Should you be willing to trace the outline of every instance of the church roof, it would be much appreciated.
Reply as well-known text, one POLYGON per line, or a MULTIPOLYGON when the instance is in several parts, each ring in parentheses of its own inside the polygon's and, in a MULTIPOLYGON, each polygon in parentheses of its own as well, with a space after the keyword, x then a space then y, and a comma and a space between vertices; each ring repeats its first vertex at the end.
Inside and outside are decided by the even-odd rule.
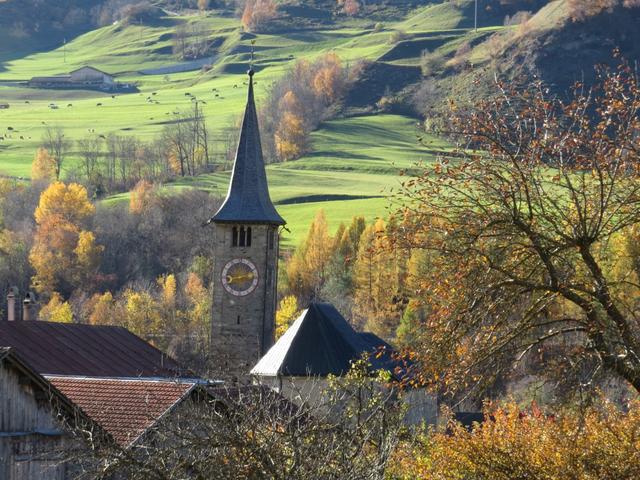
POLYGON ((16 322, 0 321, 0 345, 13 348, 19 356, 41 375, 66 375, 108 377, 177 377, 192 376, 189 372, 181 370, 178 364, 171 358, 142 339, 122 327, 33 321, 24 321, 16 322))
POLYGON ((250 373, 260 376, 325 376, 331 374, 340 375, 348 372, 353 361, 358 360, 365 352, 370 354, 369 361, 374 370, 386 369, 396 375, 399 363, 394 360, 392 347, 372 333, 357 333, 332 304, 312 303, 256 365, 250 373))
POLYGON ((211 221, 219 223, 241 222, 246 223, 260 223, 278 225, 283 225, 287 222, 279 215, 270 199, 260 138, 257 114, 255 104, 253 86, 253 71, 249 70, 249 82, 248 97, 230 184, 226 199, 211 221))

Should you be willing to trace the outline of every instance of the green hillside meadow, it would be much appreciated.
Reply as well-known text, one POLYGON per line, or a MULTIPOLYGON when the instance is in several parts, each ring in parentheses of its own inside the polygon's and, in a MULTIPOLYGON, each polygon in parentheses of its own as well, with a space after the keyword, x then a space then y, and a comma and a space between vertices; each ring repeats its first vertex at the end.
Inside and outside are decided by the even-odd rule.
MULTIPOLYGON (((214 153, 221 155, 223 130, 234 124, 242 113, 246 96, 246 73, 252 35, 242 34, 238 19, 210 11, 206 16, 169 16, 157 25, 110 25, 82 35, 51 51, 28 53, 17 60, 0 52, 0 103, 10 103, 10 109, 0 110, 0 174, 28 179, 35 150, 47 125, 62 125, 70 139, 81 138, 90 132, 105 135, 113 132, 150 141, 179 111, 186 111, 191 105, 190 94, 206 102, 204 109, 214 141, 214 153), (117 75, 117 81, 135 83, 140 92, 115 95, 91 91, 40 90, 18 86, 12 82, 27 80, 33 76, 61 74, 88 64, 117 75), (195 70, 181 73, 142 74, 145 70, 163 68, 179 63, 171 53, 171 33, 182 22, 196 22, 205 27, 209 40, 219 46, 210 71, 195 70), (152 94, 157 103, 147 101, 152 94)), ((285 234, 285 243, 294 244, 300 240, 317 210, 323 207, 333 230, 356 214, 372 219, 384 214, 389 206, 388 194, 399 184, 399 171, 432 158, 434 150, 447 148, 444 143, 433 138, 427 149, 417 141, 416 119, 397 115, 382 114, 343 118, 326 122, 312 136, 312 153, 299 160, 268 166, 268 174, 272 196, 282 215, 287 219, 290 232, 285 234)), ((377 60, 396 46, 392 41, 397 30, 405 32, 404 41, 434 41, 435 48, 450 49, 465 38, 475 36, 465 15, 471 2, 462 2, 460 9, 449 3, 424 7, 393 23, 374 25, 365 20, 349 20, 332 28, 256 36, 256 91, 258 106, 269 84, 300 58, 312 58, 333 50, 349 65, 360 59, 377 60)), ((230 173, 223 172, 178 180, 165 186, 166 190, 188 188, 206 189, 223 197, 230 173)), ((421 49, 408 48, 404 58, 394 57, 393 63, 418 64, 421 49)), ((104 200, 108 202, 124 201, 128 195, 120 194, 104 200)), ((77 161, 72 152, 68 167, 77 161)))

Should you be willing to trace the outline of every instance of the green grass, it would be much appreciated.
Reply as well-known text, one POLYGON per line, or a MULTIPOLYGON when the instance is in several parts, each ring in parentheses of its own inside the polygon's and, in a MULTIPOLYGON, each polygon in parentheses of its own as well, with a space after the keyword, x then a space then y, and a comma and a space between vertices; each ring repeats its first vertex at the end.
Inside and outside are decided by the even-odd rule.
MULTIPOLYGON (((24 80, 36 75, 61 74, 87 64, 117 75, 119 81, 136 84, 141 92, 114 96, 98 92, 45 90, 0 85, 0 102, 10 102, 10 109, 0 111, 0 174, 28 177, 33 156, 47 125, 62 125, 69 139, 76 140, 88 135, 132 135, 149 142, 160 133, 164 123, 192 106, 187 91, 205 102, 204 110, 214 143, 241 114, 246 99, 245 74, 251 39, 241 37, 238 19, 213 13, 205 17, 170 17, 155 25, 110 25, 78 36, 65 46, 22 56, 0 57, 0 81, 24 80), (170 52, 171 34, 179 23, 198 22, 206 28, 208 38, 222 43, 211 72, 192 71, 167 75, 142 75, 141 70, 169 66, 179 62, 170 52), (152 98, 160 104, 147 102, 151 92, 157 92, 152 98), (50 102, 58 105, 59 109, 49 109, 50 102)), ((324 123, 312 136, 313 151, 302 159, 267 167, 272 196, 282 214, 289 222, 290 233, 285 233, 285 242, 295 244, 303 237, 316 211, 324 207, 332 229, 356 215, 365 215, 369 220, 385 214, 388 193, 399 184, 398 171, 411 168, 416 162, 433 158, 434 150, 447 150, 447 144, 435 138, 427 149, 418 144, 415 120, 397 115, 380 115, 335 120, 324 123)), ((473 34, 468 29, 467 12, 471 1, 465 0, 461 9, 448 2, 417 10, 400 22, 386 24, 380 32, 364 26, 367 22, 347 20, 330 28, 256 36, 256 93, 258 104, 264 99, 270 83, 300 59, 311 60, 325 52, 334 51, 349 65, 360 59, 377 60, 394 47, 390 40, 394 30, 405 30, 416 40, 444 36, 441 48, 448 51, 473 34)), ((226 193, 229 172, 224 172, 175 181, 165 186, 168 191, 186 188, 206 189, 222 196, 226 193)), ((77 153, 72 151, 63 172, 68 174, 77 162, 77 153)), ((414 64, 420 52, 393 61, 414 64)), ((127 201, 128 193, 111 197, 107 202, 127 201)))

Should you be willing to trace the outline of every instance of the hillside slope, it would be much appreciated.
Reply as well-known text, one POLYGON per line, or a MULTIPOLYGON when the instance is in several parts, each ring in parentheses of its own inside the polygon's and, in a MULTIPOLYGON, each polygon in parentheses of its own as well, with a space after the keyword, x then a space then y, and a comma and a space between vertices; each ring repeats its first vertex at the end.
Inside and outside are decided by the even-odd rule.
POLYGON ((437 48, 424 65, 428 66, 417 107, 423 114, 432 115, 443 107, 445 99, 451 97, 464 101, 471 100, 490 93, 494 77, 526 84, 533 78, 541 79, 557 94, 566 95, 577 80, 590 84, 595 78, 594 65, 614 64, 613 49, 619 49, 623 56, 633 64, 640 59, 640 7, 624 7, 621 1, 613 8, 595 12, 582 18, 575 18, 581 4, 567 0, 552 0, 526 21, 486 34, 457 49, 437 48))

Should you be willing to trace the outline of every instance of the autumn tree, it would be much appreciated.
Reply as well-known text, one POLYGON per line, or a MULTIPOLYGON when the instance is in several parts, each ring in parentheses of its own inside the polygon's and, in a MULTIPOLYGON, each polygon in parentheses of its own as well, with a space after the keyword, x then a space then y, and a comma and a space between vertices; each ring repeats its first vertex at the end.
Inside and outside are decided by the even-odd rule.
POLYGON ((273 0, 247 0, 243 12, 241 19, 244 30, 253 32, 262 30, 269 22, 277 16, 277 3, 273 0))
POLYGON ((157 199, 157 190, 153 184, 145 180, 140 180, 136 185, 130 194, 129 211, 134 214, 141 214, 147 212, 157 199))
POLYGON ((297 158, 307 150, 308 144, 307 132, 304 125, 303 106, 293 92, 289 90, 281 100, 281 107, 282 114, 275 135, 275 139, 276 151, 279 158, 283 160, 289 160, 297 158))
POLYGON ((36 152, 31 168, 31 178, 34 180, 51 180, 55 178, 56 166, 55 161, 48 152, 46 148, 40 147, 36 152))
POLYGON ((337 54, 330 52, 318 60, 317 68, 313 80, 313 87, 316 94, 323 99, 326 104, 331 104, 337 101, 343 95, 346 84, 346 79, 340 59, 337 54))
POLYGON ((323 210, 321 208, 316 214, 305 239, 296 250, 293 256, 287 265, 288 290, 304 303, 317 299, 326 280, 328 262, 331 256, 332 240, 329 234, 327 221, 323 210))
POLYGON ((337 55, 331 52, 317 58, 312 62, 305 60, 298 60, 287 73, 271 86, 265 105, 260 110, 261 122, 264 141, 263 146, 268 155, 281 161, 295 159, 308 152, 310 143, 310 134, 321 122, 334 115, 347 88, 349 80, 348 72, 337 55))
POLYGON ((54 292, 48 303, 41 308, 39 312, 39 319, 45 321, 65 323, 69 323, 73 322, 73 312, 71 306, 68 301, 64 301, 58 293, 54 292))
POLYGON ((638 456, 640 421, 640 406, 633 401, 626 412, 620 411, 615 405, 605 403, 580 410, 565 409, 554 414, 546 413, 534 404, 526 410, 513 403, 487 406, 483 415, 491 420, 475 425, 470 429, 456 422, 450 421, 447 432, 442 431, 420 442, 418 448, 397 451, 396 462, 404 467, 402 471, 394 468, 401 478, 427 478, 439 480, 475 479, 484 480, 510 480, 516 478, 533 478, 545 480, 566 479, 632 479, 640 476, 640 460, 638 456))
POLYGON ((275 337, 277 339, 283 335, 296 319, 300 315, 301 311, 298 306, 298 303, 296 297, 292 295, 288 295, 281 300, 278 307, 275 320, 276 328, 275 337))
POLYGON ((328 275, 321 291, 322 300, 333 304, 343 315, 349 317, 352 310, 355 284, 354 277, 354 270, 361 237, 366 225, 364 217, 355 216, 348 226, 340 225, 334 237, 331 257, 328 263, 328 275))
POLYGON ((39 204, 34 213, 37 226, 33 246, 29 255, 29 260, 35 271, 33 279, 34 288, 46 296, 51 296, 55 291, 67 296, 76 287, 88 285, 97 269, 103 248, 96 243, 94 234, 86 228, 95 208, 88 198, 86 189, 82 186, 74 183, 67 185, 61 182, 55 182, 42 193, 39 204))
MULTIPOLYGON (((588 366, 587 372, 604 371, 623 380, 640 392, 640 312, 637 300, 640 286, 626 270, 611 270, 612 242, 617 234, 628 234, 640 224, 640 149, 638 145, 640 90, 635 73, 623 60, 616 69, 599 69, 599 83, 589 90, 579 85, 570 101, 550 96, 546 87, 538 83, 522 90, 499 83, 496 95, 469 107, 453 104, 448 132, 460 141, 459 159, 442 159, 404 187, 405 206, 397 216, 402 219, 393 237, 405 245, 434 252, 433 267, 423 280, 422 297, 430 309, 421 351, 433 374, 441 374, 446 386, 480 387, 559 339, 568 347, 555 357, 565 358, 564 369, 577 365, 588 366)), ((587 386, 590 377, 581 380, 587 386)))
POLYGON ((349 16, 357 15, 360 10, 360 3, 356 0, 338 0, 337 3, 338 6, 342 12, 349 16))
POLYGON ((210 0, 198 0, 198 9, 203 13, 209 8, 210 4, 210 0))
POLYGON ((67 153, 72 143, 65 137, 65 134, 63 128, 59 126, 48 126, 45 130, 42 139, 42 145, 49 153, 54 163, 54 172, 55 178, 57 181, 60 177, 62 166, 67 153))
POLYGON ((362 233, 354 266, 354 301, 353 316, 356 323, 384 338, 392 338, 398 325, 404 304, 403 286, 405 275, 405 260, 404 255, 399 253, 387 236, 387 225, 382 219, 378 219, 375 223, 368 226, 362 233))

